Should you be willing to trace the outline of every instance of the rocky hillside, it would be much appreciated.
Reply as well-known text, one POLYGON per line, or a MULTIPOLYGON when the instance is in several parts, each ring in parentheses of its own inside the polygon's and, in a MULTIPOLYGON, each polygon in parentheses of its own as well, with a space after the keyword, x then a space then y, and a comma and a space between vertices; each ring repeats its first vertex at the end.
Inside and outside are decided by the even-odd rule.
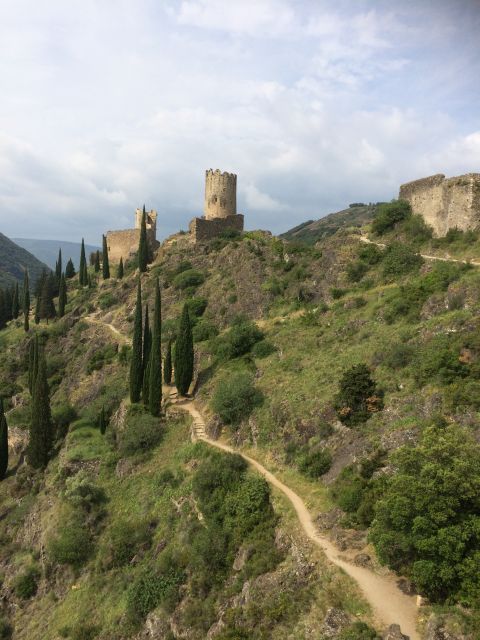
POLYGON ((359 228, 370 223, 373 218, 378 205, 374 204, 353 203, 347 209, 326 215, 326 216, 317 220, 309 220, 291 229, 280 236, 286 240, 291 241, 296 241, 312 245, 318 241, 329 237, 335 234, 338 230, 349 228, 359 228))
MULTIPOLYGON (((152 308, 155 277, 162 281, 164 343, 175 337, 181 308, 187 302, 194 318, 196 405, 207 420, 207 434, 231 444, 260 461, 304 499, 320 532, 335 543, 341 556, 375 574, 391 576, 405 591, 429 597, 418 613, 418 637, 430 640, 478 638, 479 629, 476 520, 478 516, 479 364, 480 271, 468 265, 421 258, 422 249, 399 228, 376 240, 386 247, 365 244, 359 235, 343 229, 311 247, 255 231, 193 247, 182 233, 164 242, 142 282, 143 299, 152 308)), ((123 280, 94 281, 91 290, 69 281, 67 313, 63 319, 34 327, 46 347, 53 414, 57 430, 55 455, 44 472, 34 472, 23 463, 31 401, 28 389, 27 353, 30 337, 23 334, 21 318, 0 333, 0 386, 10 403, 10 474, 0 484, 1 585, 3 626, 19 639, 68 638, 126 639, 131 638, 242 638, 371 640, 387 632, 358 587, 307 540, 289 503, 235 456, 215 452, 204 443, 191 444, 189 418, 167 399, 165 417, 158 420, 127 400, 131 337, 138 273, 130 265, 123 280), (110 422, 104 436, 97 426, 102 407, 110 422)), ((401 640, 398 630, 390 629, 388 638, 401 640)))
POLYGON ((44 269, 49 270, 47 266, 26 250, 20 247, 7 237, 0 233, 0 287, 13 284, 15 281, 22 282, 25 269, 28 269, 31 283, 35 283, 44 269))

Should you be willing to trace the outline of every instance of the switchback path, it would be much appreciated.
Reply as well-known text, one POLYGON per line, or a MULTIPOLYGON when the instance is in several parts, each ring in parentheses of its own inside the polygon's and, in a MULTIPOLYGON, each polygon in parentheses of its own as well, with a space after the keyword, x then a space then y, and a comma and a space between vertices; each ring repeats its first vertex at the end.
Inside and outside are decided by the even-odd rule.
MULTIPOLYGON (((380 575, 368 569, 356 565, 340 555, 338 550, 328 538, 319 534, 304 501, 289 487, 282 482, 255 459, 227 445, 209 438, 206 433, 204 418, 192 399, 179 399, 175 387, 163 385, 163 396, 182 410, 188 412, 193 419, 193 437, 225 452, 239 454, 271 484, 285 495, 293 506, 299 521, 307 537, 324 552, 329 561, 344 570, 346 574, 355 580, 364 596, 369 603, 379 623, 386 626, 397 623, 403 632, 412 640, 422 640, 416 628, 418 615, 418 610, 415 597, 406 595, 398 588, 394 574, 380 575)), ((123 342, 130 343, 130 339, 113 326, 94 316, 87 316, 86 320, 91 323, 106 326, 123 342)))
MULTIPOLYGON (((466 260, 451 258, 436 256, 425 254, 420 254, 423 259, 437 261, 458 263, 465 264, 469 264, 475 266, 480 267, 480 262, 472 260, 466 260)), ((354 235, 354 237, 364 243, 368 244, 372 244, 381 248, 386 248, 387 245, 383 243, 373 241, 368 238, 364 235, 354 235)))
MULTIPOLYGON (((412 640, 420 640, 420 635, 416 628, 418 613, 415 597, 406 595, 397 587, 396 578, 392 574, 384 575, 379 575, 368 569, 355 565, 339 555, 338 549, 329 539, 319 534, 304 502, 298 495, 256 460, 223 443, 211 439, 206 435, 204 419, 198 410, 193 400, 179 400, 174 404, 190 414, 193 419, 194 438, 226 452, 239 454, 273 486, 282 492, 288 499, 294 508, 300 523, 307 537, 322 550, 331 562, 341 568, 356 581, 364 596, 371 606, 378 621, 384 625, 399 624, 403 633, 407 635, 412 640)), ((170 399, 174 400, 176 394, 174 390, 170 394, 170 399)), ((170 388, 166 387, 167 395, 170 388)))

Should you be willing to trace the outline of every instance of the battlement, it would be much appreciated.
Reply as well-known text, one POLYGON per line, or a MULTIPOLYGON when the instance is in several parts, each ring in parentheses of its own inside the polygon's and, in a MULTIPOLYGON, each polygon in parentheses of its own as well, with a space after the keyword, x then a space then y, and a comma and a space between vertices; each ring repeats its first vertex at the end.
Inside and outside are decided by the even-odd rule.
POLYGON ((399 198, 408 201, 412 208, 413 213, 421 215, 427 224, 432 227, 436 236, 441 237, 445 235, 450 228, 457 228, 464 231, 474 229, 480 226, 480 173, 471 173, 447 179, 444 174, 438 174, 403 184, 400 188, 399 198))

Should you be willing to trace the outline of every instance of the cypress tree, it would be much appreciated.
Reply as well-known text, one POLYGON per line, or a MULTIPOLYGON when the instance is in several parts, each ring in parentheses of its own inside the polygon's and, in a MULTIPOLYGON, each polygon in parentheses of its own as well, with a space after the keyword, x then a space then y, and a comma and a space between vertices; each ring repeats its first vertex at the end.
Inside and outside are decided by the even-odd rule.
POLYGON ((20 309, 19 291, 19 287, 18 282, 16 282, 12 301, 12 315, 13 319, 17 319, 19 315, 20 309))
POLYGON ((104 406, 102 406, 102 407, 99 418, 99 428, 101 435, 105 434, 107 426, 107 420, 104 406))
POLYGON ((35 381, 32 404, 32 414, 30 430, 30 438, 27 453, 27 459, 29 464, 35 468, 42 468, 46 466, 48 462, 53 444, 53 431, 50 406, 49 389, 47 378, 45 357, 42 351, 38 358, 38 372, 35 381))
POLYGON ((99 273, 100 271, 100 252, 98 249, 95 254, 94 263, 94 269, 95 273, 99 273))
POLYGON ((142 365, 143 369, 142 375, 143 377, 142 394, 142 398, 145 406, 148 406, 149 402, 149 368, 152 336, 149 324, 149 314, 148 303, 145 308, 143 335, 142 365))
POLYGON ((61 247, 59 250, 58 259, 56 263, 56 267, 55 274, 58 282, 60 282, 60 280, 62 273, 63 269, 62 260, 62 254, 61 247))
POLYGON ((40 322, 40 300, 41 302, 40 296, 37 296, 36 300, 34 316, 34 321, 37 326, 40 322))
POLYGON ((120 257, 120 261, 117 270, 117 279, 123 279, 124 275, 124 270, 123 259, 124 258, 120 257))
POLYGON ((144 406, 149 409, 150 405, 150 382, 151 360, 151 351, 150 356, 147 362, 146 367, 144 364, 144 369, 142 391, 142 398, 144 406))
POLYGON ((149 380, 149 407, 150 413, 154 416, 159 416, 161 411, 162 393, 162 377, 161 354, 161 324, 162 320, 161 313, 161 297, 159 281, 157 277, 155 292, 155 303, 153 319, 150 363, 149 380))
POLYGON ((164 364, 164 380, 166 384, 171 384, 172 376, 172 339, 168 340, 166 354, 164 364))
POLYGON ((30 304, 30 300, 29 279, 28 270, 25 270, 24 274, 23 291, 23 304, 24 324, 24 328, 25 332, 29 332, 29 324, 30 304))
POLYGON ((80 260, 79 273, 79 283, 81 286, 85 286, 88 284, 87 271, 87 267, 85 251, 84 239, 82 237, 81 250, 80 260))
POLYGON ((142 352, 142 311, 141 288, 141 282, 139 278, 137 292, 137 296, 135 312, 133 340, 132 343, 132 355, 130 367, 130 398, 132 403, 139 402, 141 394, 143 379, 142 352))
POLYGON ((67 289, 66 282, 64 274, 61 274, 59 290, 58 313, 59 318, 62 318, 65 314, 65 307, 67 303, 67 289))
POLYGON ((193 340, 191 324, 187 304, 184 304, 177 338, 175 348, 174 368, 175 370, 175 381, 178 393, 183 396, 187 394, 190 385, 193 378, 194 352, 193 347, 193 340))
POLYGON ((32 338, 29 343, 28 371, 28 386, 30 394, 34 393, 33 392, 34 368, 35 366, 35 344, 36 338, 32 338))
POLYGON ((102 238, 102 242, 103 272, 103 279, 105 280, 110 278, 110 274, 109 261, 107 243, 105 235, 103 235, 102 238))
POLYGON ((34 392, 36 380, 37 378, 39 366, 40 351, 39 338, 37 333, 34 340, 33 361, 32 371, 31 378, 31 390, 32 398, 34 392))
POLYGON ((4 329, 6 326, 7 319, 6 308, 5 296, 4 292, 1 288, 0 291, 0 330, 4 329))
POLYGON ((0 397, 0 480, 4 480, 8 467, 8 428, 6 418, 4 411, 3 398, 0 397))
POLYGON ((70 258, 67 263, 66 265, 65 272, 65 276, 68 280, 69 279, 73 278, 76 274, 75 268, 72 259, 70 258))
POLYGON ((148 260, 148 249, 146 227, 146 219, 145 204, 144 206, 142 216, 140 232, 139 246, 138 253, 138 264, 140 272, 142 273, 146 272, 147 268, 148 260))
POLYGON ((53 274, 48 275, 44 281, 40 298, 39 311, 39 317, 47 320, 56 317, 56 312, 53 300, 54 294, 54 278, 53 274))
POLYGON ((5 307, 4 311, 5 317, 7 322, 13 319, 12 311, 13 303, 13 297, 14 289, 7 287, 4 291, 4 307, 5 307))

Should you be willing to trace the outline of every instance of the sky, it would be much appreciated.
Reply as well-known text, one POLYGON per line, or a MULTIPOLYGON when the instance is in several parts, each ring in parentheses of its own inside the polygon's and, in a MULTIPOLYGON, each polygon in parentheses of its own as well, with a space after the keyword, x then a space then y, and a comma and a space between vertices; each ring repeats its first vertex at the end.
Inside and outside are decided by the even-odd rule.
POLYGON ((359 201, 372 202, 396 198, 400 183, 439 172, 451 176, 480 170, 480 0, 190 0, 0 0, 0 232, 10 236, 78 241, 83 236, 88 243, 99 244, 105 231, 132 227, 136 206, 157 209, 159 239, 186 227, 193 216, 202 215, 205 170, 212 167, 238 174, 238 211, 244 214, 247 229, 269 229, 276 234, 359 201))

